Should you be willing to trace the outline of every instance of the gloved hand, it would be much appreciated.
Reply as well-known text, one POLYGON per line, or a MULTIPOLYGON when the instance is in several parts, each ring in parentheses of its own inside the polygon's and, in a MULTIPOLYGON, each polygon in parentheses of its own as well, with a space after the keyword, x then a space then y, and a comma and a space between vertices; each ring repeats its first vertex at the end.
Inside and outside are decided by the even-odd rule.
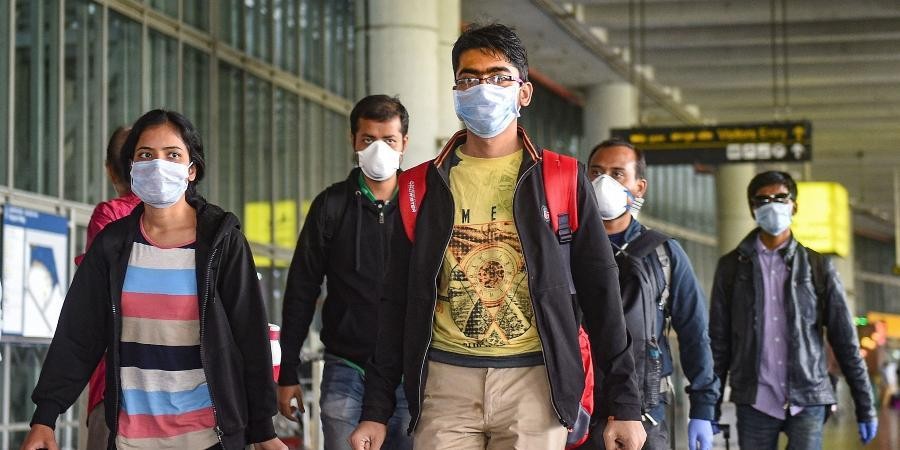
POLYGON ((873 440, 877 433, 878 423, 877 419, 873 419, 865 422, 859 422, 858 427, 860 438, 863 444, 866 444, 873 440))
POLYGON ((688 446, 689 450, 712 450, 713 432, 711 421, 699 419, 690 419, 688 426, 688 446))

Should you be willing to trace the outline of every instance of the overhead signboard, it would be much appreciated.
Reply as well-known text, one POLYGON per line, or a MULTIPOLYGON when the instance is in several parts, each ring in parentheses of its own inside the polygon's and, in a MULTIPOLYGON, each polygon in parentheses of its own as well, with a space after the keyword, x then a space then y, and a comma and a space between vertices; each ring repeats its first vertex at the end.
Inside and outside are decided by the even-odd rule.
POLYGON ((811 160, 812 155, 811 136, 812 130, 810 121, 792 121, 788 122, 757 123, 722 125, 615 129, 611 130, 612 137, 628 141, 644 152, 648 164, 691 164, 695 163, 718 164, 745 162, 794 162, 811 160))
POLYGON ((2 333, 33 337, 50 338, 54 334, 64 298, 66 287, 69 281, 67 253, 68 245, 68 220, 64 217, 40 212, 6 204, 3 215, 3 318, 2 333))
POLYGON ((850 240, 850 212, 848 191, 841 184, 832 182, 797 182, 797 213, 794 217, 791 229, 794 236, 800 243, 820 253, 847 256, 849 252, 850 240))

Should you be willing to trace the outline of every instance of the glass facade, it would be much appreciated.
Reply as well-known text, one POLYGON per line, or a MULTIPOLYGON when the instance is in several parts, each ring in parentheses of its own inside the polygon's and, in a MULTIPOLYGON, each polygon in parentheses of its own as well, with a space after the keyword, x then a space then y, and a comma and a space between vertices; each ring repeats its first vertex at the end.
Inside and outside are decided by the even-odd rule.
MULTIPOLYGON (((352 164, 349 152, 334 152, 346 148, 347 115, 354 99, 353 0, 225 0, 214 3, 177 0, 65 0, 18 0, 0 2, 0 140, 0 210, 7 201, 70 218, 68 262, 83 249, 85 228, 94 204, 115 195, 104 170, 105 148, 110 132, 133 121, 144 111, 155 107, 181 111, 196 125, 203 139, 208 170, 199 192, 239 216, 255 254, 272 322, 279 323, 284 277, 304 215, 313 196, 327 185, 344 177, 352 164)), ((30 398, 49 341, 6 334, 1 337, 0 449, 18 448, 28 429, 33 407, 30 398)), ((78 440, 77 408, 72 408, 62 417, 57 433, 62 448, 76 448, 78 440)))

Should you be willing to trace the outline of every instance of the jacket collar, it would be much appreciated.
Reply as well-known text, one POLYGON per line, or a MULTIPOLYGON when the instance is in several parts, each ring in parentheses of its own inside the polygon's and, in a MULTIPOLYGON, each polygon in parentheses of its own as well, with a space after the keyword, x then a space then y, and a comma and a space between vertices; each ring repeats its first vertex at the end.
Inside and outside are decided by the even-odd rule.
MULTIPOLYGON (((737 247, 738 254, 745 257, 755 257, 757 253, 755 245, 758 233, 762 230, 758 227, 748 233, 737 247)), ((786 261, 791 260, 796 252, 798 244, 792 233, 787 244, 780 251, 781 255, 786 261)))
MULTIPOLYGON (((207 202, 201 195, 197 194, 188 200, 188 204, 195 209, 197 217, 197 231, 196 241, 200 244, 209 243, 212 248, 229 233, 232 229, 240 229, 240 223, 238 219, 234 214, 224 211, 219 207, 207 202)), ((136 227, 139 220, 144 211, 145 207, 143 201, 135 207, 129 218, 136 227)))
MULTIPOLYGON (((448 141, 438 155, 434 160, 434 165, 439 168, 443 166, 446 161, 454 159, 451 156, 457 147, 465 143, 467 139, 467 129, 462 129, 454 134, 448 141)), ((542 158, 542 152, 532 142, 522 126, 517 126, 517 134, 523 144, 523 149, 531 158, 533 162, 539 162, 542 158)))

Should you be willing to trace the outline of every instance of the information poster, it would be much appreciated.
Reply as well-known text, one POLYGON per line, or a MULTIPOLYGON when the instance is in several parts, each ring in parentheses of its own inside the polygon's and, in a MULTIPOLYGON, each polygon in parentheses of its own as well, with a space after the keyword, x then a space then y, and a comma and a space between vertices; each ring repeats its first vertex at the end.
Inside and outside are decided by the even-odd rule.
POLYGON ((4 334, 49 338, 53 336, 60 313, 68 280, 67 250, 68 246, 68 224, 66 218, 6 204, 4 208, 3 221, 2 330, 4 334))

